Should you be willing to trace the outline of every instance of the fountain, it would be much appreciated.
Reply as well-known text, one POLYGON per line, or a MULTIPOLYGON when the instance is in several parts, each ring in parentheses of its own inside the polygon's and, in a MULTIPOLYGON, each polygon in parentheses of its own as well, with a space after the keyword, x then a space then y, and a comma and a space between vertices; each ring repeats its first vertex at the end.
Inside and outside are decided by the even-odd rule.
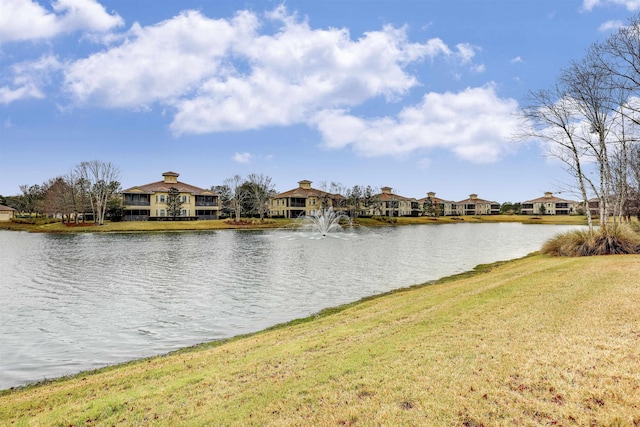
POLYGON ((342 221, 347 221, 351 224, 351 219, 344 213, 335 211, 331 208, 323 209, 317 213, 310 215, 303 216, 302 229, 314 233, 314 235, 320 235, 321 237, 325 237, 331 233, 344 230, 340 223, 342 221))

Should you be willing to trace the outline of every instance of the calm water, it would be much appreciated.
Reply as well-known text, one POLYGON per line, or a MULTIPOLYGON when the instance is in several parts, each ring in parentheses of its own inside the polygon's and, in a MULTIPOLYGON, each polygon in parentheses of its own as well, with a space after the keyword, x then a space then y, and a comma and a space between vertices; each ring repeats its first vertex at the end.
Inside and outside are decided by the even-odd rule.
POLYGON ((0 231, 0 389, 165 352, 197 343, 254 331, 367 296, 469 270, 478 264, 520 257, 538 249, 547 238, 575 227, 513 224, 445 224, 355 230, 320 239, 296 231, 228 231, 128 234, 82 234, 60 235, 0 231))

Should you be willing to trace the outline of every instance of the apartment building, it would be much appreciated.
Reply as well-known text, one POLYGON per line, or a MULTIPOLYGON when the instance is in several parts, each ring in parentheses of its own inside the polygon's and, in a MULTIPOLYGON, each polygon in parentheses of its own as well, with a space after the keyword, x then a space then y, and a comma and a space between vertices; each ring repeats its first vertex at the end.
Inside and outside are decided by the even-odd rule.
POLYGON ((521 213, 528 215, 569 215, 575 213, 579 203, 575 201, 564 199, 554 196, 552 192, 545 192, 544 196, 531 200, 526 201, 521 203, 521 213))
POLYGON ((495 215, 500 213, 500 204, 499 202, 480 199, 477 194, 470 194, 469 198, 455 203, 455 207, 452 206, 452 212, 455 212, 455 215, 468 215, 472 216, 481 215, 495 215))
POLYGON ((179 197, 182 202, 180 218, 193 220, 202 219, 219 219, 219 197, 215 192, 178 181, 179 173, 169 171, 162 174, 164 180, 129 188, 123 191, 123 220, 128 221, 161 220, 168 217, 167 206, 169 191, 174 187, 179 193, 179 197))
POLYGON ((377 201, 367 213, 370 215, 378 215, 394 217, 395 216, 418 216, 421 208, 417 199, 401 196, 393 193, 391 187, 386 186, 381 188, 381 193, 376 196, 377 201))
POLYGON ((453 216, 457 215, 457 203, 452 201, 442 199, 437 197, 435 192, 428 192, 426 197, 417 200, 418 202, 421 215, 426 216, 453 216))
POLYGON ((344 199, 341 195, 329 193, 312 187, 312 181, 304 180, 298 182, 298 187, 275 195, 270 200, 270 216, 289 218, 297 218, 315 214, 322 210, 330 207, 336 209, 340 206, 340 201, 344 199))

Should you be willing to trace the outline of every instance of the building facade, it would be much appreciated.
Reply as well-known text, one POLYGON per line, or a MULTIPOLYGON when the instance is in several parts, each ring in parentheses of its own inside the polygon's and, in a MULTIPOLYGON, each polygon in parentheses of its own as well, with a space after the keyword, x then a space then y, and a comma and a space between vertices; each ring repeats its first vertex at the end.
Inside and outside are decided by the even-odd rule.
POLYGON ((381 187, 381 193, 376 196, 377 201, 367 214, 373 215, 379 215, 392 217, 403 216, 418 216, 421 208, 417 199, 401 196, 393 193, 391 187, 381 187))
POLYGON ((307 180, 298 181, 299 187, 274 195, 270 200, 270 216, 289 218, 293 219, 319 213, 324 209, 331 208, 337 209, 343 197, 339 195, 312 188, 312 182, 307 180))
POLYGON ((500 214, 500 203, 494 201, 490 201, 478 198, 478 194, 470 194, 469 198, 455 203, 452 207, 452 212, 455 212, 455 215, 466 215, 470 216, 485 215, 495 215, 500 214))
POLYGON ((421 216, 453 216, 457 215, 457 203, 452 201, 442 199, 437 197, 435 192, 428 192, 426 197, 419 199, 418 200, 420 211, 421 216))
POLYGON ((576 213, 576 209, 579 205, 578 202, 562 199, 554 196, 552 192, 545 192, 543 197, 541 197, 531 200, 526 201, 521 203, 521 213, 527 215, 570 215, 576 213))
POLYGON ((0 221, 3 222, 11 221, 15 216, 16 209, 7 206, 1 205, 0 206, 0 221))
POLYGON ((162 174, 163 180, 143 185, 131 187, 123 191, 123 220, 128 221, 160 220, 169 218, 167 201, 169 193, 172 188, 178 191, 178 196, 182 204, 179 218, 195 220, 200 219, 219 219, 219 197, 215 192, 178 181, 179 174, 175 172, 166 172, 162 174))

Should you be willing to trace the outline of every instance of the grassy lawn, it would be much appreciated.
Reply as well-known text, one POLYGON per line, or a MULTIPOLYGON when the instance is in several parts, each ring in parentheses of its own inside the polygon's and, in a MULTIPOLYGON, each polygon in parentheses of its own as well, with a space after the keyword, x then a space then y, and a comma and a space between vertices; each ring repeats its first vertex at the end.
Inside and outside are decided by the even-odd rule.
POLYGON ((246 337, 205 345, 166 356, 143 360, 41 385, 0 393, 0 425, 76 426, 81 425, 259 425, 263 426, 316 425, 329 426, 352 425, 514 426, 519 425, 631 426, 640 424, 640 346, 640 256, 615 256, 580 258, 552 258, 538 255, 481 269, 477 274, 459 276, 370 299, 246 337))

